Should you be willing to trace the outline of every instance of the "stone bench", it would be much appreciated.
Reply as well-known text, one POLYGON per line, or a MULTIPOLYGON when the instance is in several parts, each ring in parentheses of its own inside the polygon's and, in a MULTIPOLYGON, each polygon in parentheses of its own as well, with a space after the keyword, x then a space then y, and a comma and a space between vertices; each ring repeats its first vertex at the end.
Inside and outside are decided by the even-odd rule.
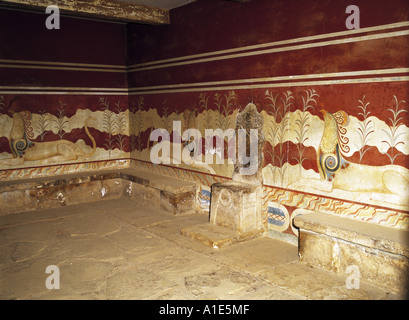
POLYGON ((300 260, 337 273, 348 272, 348 266, 358 266, 359 276, 364 279, 389 288, 394 291, 407 292, 409 268, 409 232, 404 230, 396 229, 324 213, 316 212, 294 217, 294 225, 300 229, 299 246, 299 252, 300 260))
POLYGON ((143 171, 137 171, 133 169, 125 169, 121 171, 121 176, 125 184, 126 184, 124 196, 137 201, 142 204, 156 207, 176 215, 195 213, 198 205, 197 199, 199 190, 199 186, 195 183, 150 173, 143 171))
POLYGON ((0 182, 0 215, 46 208, 54 208, 67 205, 111 199, 125 198, 133 200, 142 205, 146 205, 166 211, 176 215, 195 213, 198 188, 197 184, 134 169, 116 170, 78 173, 55 176, 0 182))

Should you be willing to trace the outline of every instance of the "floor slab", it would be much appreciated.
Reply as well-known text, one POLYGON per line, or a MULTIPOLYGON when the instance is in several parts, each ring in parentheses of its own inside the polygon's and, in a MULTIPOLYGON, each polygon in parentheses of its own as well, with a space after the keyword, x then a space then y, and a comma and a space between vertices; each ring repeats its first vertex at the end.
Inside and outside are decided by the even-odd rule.
POLYGON ((360 289, 346 289, 346 275, 339 275, 299 262, 297 247, 271 238, 260 238, 218 249, 208 247, 181 235, 180 230, 189 226, 206 223, 208 216, 198 214, 186 216, 177 216, 147 207, 138 206, 133 200, 116 199, 53 209, 46 209, 0 217, 0 299, 179 299, 183 300, 212 299, 379 299, 403 298, 387 289, 361 281, 360 289), (59 267, 60 289, 47 289, 45 282, 50 275, 45 272, 48 265, 59 267))

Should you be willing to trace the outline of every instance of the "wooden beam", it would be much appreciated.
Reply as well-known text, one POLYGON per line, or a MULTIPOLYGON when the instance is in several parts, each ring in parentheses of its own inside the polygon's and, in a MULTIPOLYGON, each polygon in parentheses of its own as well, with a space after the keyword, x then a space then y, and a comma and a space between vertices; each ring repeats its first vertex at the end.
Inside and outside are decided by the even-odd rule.
POLYGON ((51 0, 0 0, 0 6, 6 7, 28 9, 45 12, 45 9, 50 5, 56 5, 62 14, 90 17, 99 19, 115 21, 132 22, 148 24, 170 24, 169 10, 140 5, 114 0, 51 0))

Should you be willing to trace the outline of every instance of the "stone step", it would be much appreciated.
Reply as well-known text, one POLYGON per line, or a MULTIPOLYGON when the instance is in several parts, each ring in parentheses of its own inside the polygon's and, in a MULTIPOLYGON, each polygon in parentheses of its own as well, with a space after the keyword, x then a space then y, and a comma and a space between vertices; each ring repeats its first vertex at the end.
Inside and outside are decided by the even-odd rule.
POLYGON ((395 292, 406 292, 409 284, 408 280, 409 266, 409 231, 396 229, 325 213, 315 212, 294 217, 294 225, 300 229, 299 246, 299 256, 301 261, 338 273, 343 272, 348 272, 350 266, 356 266, 360 277, 375 283, 389 288, 395 292))
POLYGON ((228 246, 255 239, 263 237, 265 234, 265 229, 259 229, 246 232, 241 232, 233 230, 217 225, 213 225, 209 223, 203 223, 196 225, 188 226, 180 230, 180 234, 186 237, 199 242, 207 246, 218 249, 223 247, 228 246))
POLYGON ((43 209, 96 201, 108 199, 127 198, 138 201, 143 205, 148 205, 176 215, 195 213, 196 209, 198 186, 194 183, 183 181, 170 177, 166 177, 135 169, 122 169, 118 170, 95 171, 20 180, 6 181, 0 182, 0 215, 5 214, 43 209))
POLYGON ((181 234, 187 237, 200 242, 205 245, 216 248, 237 244, 238 243, 265 236, 267 231, 263 224, 261 196, 262 192, 261 185, 256 185, 235 181, 227 181, 225 182, 212 184, 211 190, 212 198, 209 223, 200 225, 187 227, 181 230, 181 234))

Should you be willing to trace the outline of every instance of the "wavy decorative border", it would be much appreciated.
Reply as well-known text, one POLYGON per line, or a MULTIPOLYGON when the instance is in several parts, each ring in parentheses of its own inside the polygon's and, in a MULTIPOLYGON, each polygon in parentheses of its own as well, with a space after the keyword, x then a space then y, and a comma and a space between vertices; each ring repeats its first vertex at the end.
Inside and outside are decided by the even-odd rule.
MULTIPOLYGON (((355 203, 350 202, 339 199, 334 199, 277 188, 264 186, 263 200, 263 208, 268 214, 269 219, 274 219, 274 216, 268 212, 269 203, 272 202, 278 203, 287 207, 292 207, 308 211, 318 211, 367 222, 373 223, 387 227, 391 227, 400 229, 409 230, 409 213, 400 211, 355 203)), ((279 225, 269 224, 270 229, 282 231, 279 225)), ((284 218, 291 223, 293 217, 288 215, 284 218)), ((287 230, 293 234, 293 231, 287 230)))

